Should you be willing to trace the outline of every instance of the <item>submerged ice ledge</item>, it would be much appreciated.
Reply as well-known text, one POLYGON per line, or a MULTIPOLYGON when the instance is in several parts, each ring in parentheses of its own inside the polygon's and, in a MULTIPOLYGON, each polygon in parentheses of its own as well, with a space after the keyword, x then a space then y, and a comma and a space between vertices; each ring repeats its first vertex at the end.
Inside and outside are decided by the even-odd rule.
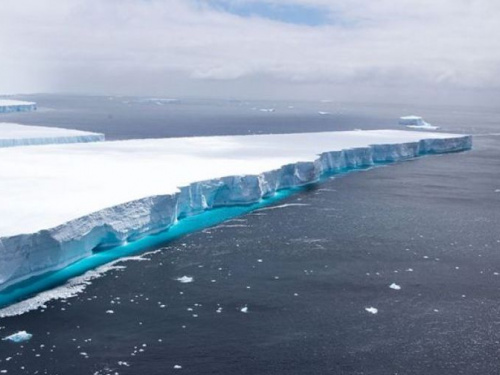
MULTIPOLYGON (((313 160, 290 163, 258 174, 228 176, 190 183, 171 194, 155 195, 112 206, 66 222, 58 226, 41 230, 35 233, 0 236, 0 290, 30 277, 61 268, 91 255, 93 251, 100 250, 136 240, 148 235, 164 231, 181 219, 217 207, 252 204, 281 190, 295 187, 318 181, 322 175, 341 172, 352 169, 370 166, 379 163, 389 163, 425 155, 460 151, 470 149, 472 144, 471 136, 449 135, 434 135, 415 133, 424 139, 399 143, 384 143, 352 148, 322 152, 313 160)), ((318 133, 318 140, 328 134, 334 133, 318 133)))

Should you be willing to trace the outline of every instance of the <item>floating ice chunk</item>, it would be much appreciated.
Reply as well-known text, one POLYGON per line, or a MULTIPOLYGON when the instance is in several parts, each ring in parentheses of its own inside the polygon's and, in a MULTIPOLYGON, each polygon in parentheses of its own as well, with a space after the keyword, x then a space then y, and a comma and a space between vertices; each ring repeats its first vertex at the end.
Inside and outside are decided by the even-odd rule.
POLYGON ((243 307, 239 310, 243 313, 248 313, 248 307, 246 306, 243 307))
POLYGON ((177 369, 182 369, 182 366, 180 365, 174 365, 174 367, 172 368, 177 369))
POLYGON ((436 126, 434 126, 424 121, 422 117, 418 116, 412 116, 404 116, 399 119, 399 125, 405 126, 409 128, 418 129, 435 130, 440 128, 436 126))
POLYGON ((189 276, 183 276, 176 279, 176 280, 182 283, 190 283, 194 281, 194 278, 189 276))
POLYGON ((366 311, 372 314, 376 314, 378 313, 378 309, 374 307, 369 307, 365 308, 366 311))
POLYGON ((6 337, 2 340, 7 341, 11 341, 17 343, 19 343, 27 341, 31 339, 32 338, 32 334, 28 333, 25 331, 20 331, 16 333, 6 337))
POLYGON ((396 284, 397 283, 392 283, 389 287, 392 289, 397 290, 401 290, 401 286, 396 284))
POLYGON ((114 314, 114 311, 112 310, 108 310, 107 309, 106 314, 114 314))

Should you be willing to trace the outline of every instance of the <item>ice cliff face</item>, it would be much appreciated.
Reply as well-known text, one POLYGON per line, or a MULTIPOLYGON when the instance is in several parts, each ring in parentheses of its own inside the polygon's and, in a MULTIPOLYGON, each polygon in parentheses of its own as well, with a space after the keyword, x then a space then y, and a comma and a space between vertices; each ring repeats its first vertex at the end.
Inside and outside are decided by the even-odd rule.
MULTIPOLYGON (((78 143, 99 142, 105 140, 105 135, 97 133, 95 134, 69 135, 65 136, 42 137, 38 138, 27 138, 21 139, 17 138, 3 139, 0 138, 0 148, 8 147, 25 146, 29 146, 51 144, 59 144, 78 143)), ((0 129, 1 132, 1 126, 0 129)))
POLYGON ((0 113, 19 112, 33 111, 37 109, 37 107, 36 103, 32 102, 28 102, 13 100, 0 100, 0 113))
POLYGON ((470 136, 458 136, 453 138, 427 139, 416 142, 396 144, 385 144, 321 153, 315 161, 294 163, 257 175, 231 176, 192 183, 179 189, 176 194, 152 196, 101 210, 53 228, 44 230, 31 234, 24 234, 0 238, 0 289, 30 277, 60 268, 90 255, 95 250, 114 246, 165 230, 184 217, 195 215, 211 208, 254 203, 265 197, 270 196, 279 190, 299 186, 317 181, 323 174, 341 172, 351 169, 404 160, 427 154, 438 154, 466 150, 471 148, 472 140, 470 136))

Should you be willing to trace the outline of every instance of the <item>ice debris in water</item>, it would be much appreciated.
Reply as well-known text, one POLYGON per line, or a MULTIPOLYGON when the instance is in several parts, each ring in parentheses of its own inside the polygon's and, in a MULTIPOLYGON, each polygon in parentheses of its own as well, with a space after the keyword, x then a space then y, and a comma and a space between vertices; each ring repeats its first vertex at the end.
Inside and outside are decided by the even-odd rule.
POLYGON ((372 307, 365 308, 366 311, 372 314, 376 314, 378 313, 378 309, 373 307, 372 307))
POLYGON ((174 365, 174 369, 182 369, 182 366, 178 365, 174 365))
POLYGON ((2 340, 7 341, 11 341, 17 343, 19 343, 27 341, 31 339, 32 338, 32 334, 28 333, 25 331, 20 331, 16 333, 6 337, 2 340))
POLYGON ((396 284, 397 283, 392 283, 389 287, 392 289, 396 290, 400 290, 401 288, 401 286, 396 284))
POLYGON ((243 307, 239 310, 243 313, 248 313, 248 307, 246 306, 243 307))
POLYGON ((190 283, 194 281, 194 278, 189 276, 183 276, 176 279, 176 280, 182 283, 190 283))

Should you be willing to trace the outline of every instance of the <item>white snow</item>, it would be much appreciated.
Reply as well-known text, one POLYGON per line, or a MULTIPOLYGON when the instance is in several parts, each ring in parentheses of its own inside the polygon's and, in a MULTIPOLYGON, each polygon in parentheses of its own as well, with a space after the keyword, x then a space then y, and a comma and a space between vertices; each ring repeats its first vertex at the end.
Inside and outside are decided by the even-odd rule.
POLYGON ((21 101, 17 100, 4 99, 0 99, 0 113, 15 112, 20 112, 36 110, 36 103, 34 102, 21 101))
POLYGON ((95 247, 115 245, 166 229, 182 217, 196 214, 213 207, 252 203, 281 189, 317 181, 322 173, 339 171, 381 162, 404 160, 424 154, 465 150, 471 148, 471 136, 389 130, 271 135, 177 138, 4 148, 0 150, 0 217, 9 219, 0 220, 0 289, 33 275, 59 268, 89 255, 95 247))
POLYGON ((31 339, 32 338, 32 334, 28 333, 25 331, 20 331, 16 333, 11 335, 4 338, 2 339, 6 341, 11 341, 17 343, 19 343, 27 341, 31 339))
POLYGON ((6 147, 21 146, 66 143, 82 143, 89 142, 104 141, 104 135, 99 133, 94 133, 62 128, 23 125, 14 123, 0 123, 0 148, 6 147))

